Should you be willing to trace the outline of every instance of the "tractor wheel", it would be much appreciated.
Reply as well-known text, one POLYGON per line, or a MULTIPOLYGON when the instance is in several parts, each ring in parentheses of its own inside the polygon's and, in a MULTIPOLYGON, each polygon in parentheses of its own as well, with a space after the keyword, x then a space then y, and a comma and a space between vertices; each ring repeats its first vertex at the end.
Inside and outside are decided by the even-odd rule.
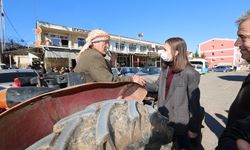
POLYGON ((162 148, 166 149, 170 149, 171 145, 170 143, 173 135, 173 129, 167 125, 168 119, 160 114, 150 106, 134 101, 112 100, 92 104, 81 111, 64 118, 56 123, 53 128, 53 133, 36 142, 27 149, 31 150, 36 149, 42 150, 53 149, 57 150, 72 149, 85 149, 83 150, 94 149, 100 150, 107 149, 158 149, 162 148))

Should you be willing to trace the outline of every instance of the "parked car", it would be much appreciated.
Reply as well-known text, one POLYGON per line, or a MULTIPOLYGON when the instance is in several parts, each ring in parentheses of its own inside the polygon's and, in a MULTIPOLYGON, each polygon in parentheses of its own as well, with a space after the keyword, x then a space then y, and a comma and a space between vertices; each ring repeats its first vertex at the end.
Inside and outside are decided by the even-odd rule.
POLYGON ((112 68, 112 74, 118 76, 122 75, 121 74, 121 72, 116 68, 112 68))
POLYGON ((150 82, 155 82, 158 78, 160 74, 161 68, 157 67, 152 67, 154 66, 151 67, 147 67, 143 68, 143 72, 147 74, 142 77, 146 80, 146 81, 152 83, 150 82))
MULTIPOLYGON (((192 64, 192 65, 197 72, 199 72, 199 74, 204 74, 202 70, 202 65, 198 64, 192 64)), ((208 70, 209 70, 209 69, 208 68, 208 70)))
POLYGON ((231 65, 224 65, 230 68, 232 72, 233 71, 236 71, 237 70, 237 66, 231 65))
POLYGON ((121 74, 125 76, 133 76, 134 75, 139 71, 138 68, 130 67, 121 67, 120 70, 121 74))
POLYGON ((74 73, 76 72, 71 73, 59 74, 50 73, 44 74, 41 76, 35 71, 31 69, 10 69, 6 70, 0 70, 0 102, 4 102, 5 103, 0 103, 0 113, 11 107, 28 99, 41 94, 56 90, 58 89, 81 84, 85 82, 86 81, 82 78, 80 73, 74 73))
POLYGON ((140 76, 144 76, 149 75, 148 72, 149 71, 145 68, 140 67, 136 67, 136 71, 135 75, 140 76))
POLYGON ((160 74, 161 68, 159 67, 148 67, 148 74, 152 75, 159 74, 160 74))
POLYGON ((7 88, 11 87, 15 84, 21 84, 19 79, 16 78, 19 78, 25 80, 27 79, 28 80, 34 77, 37 77, 38 75, 35 70, 29 69, 7 69, 5 70, 0 70, 0 82, 1 88, 7 88))
POLYGON ((228 72, 233 70, 228 66, 217 66, 215 67, 210 69, 210 71, 217 72, 228 72))
POLYGON ((8 69, 7 65, 2 63, 0 65, 0 70, 8 69))

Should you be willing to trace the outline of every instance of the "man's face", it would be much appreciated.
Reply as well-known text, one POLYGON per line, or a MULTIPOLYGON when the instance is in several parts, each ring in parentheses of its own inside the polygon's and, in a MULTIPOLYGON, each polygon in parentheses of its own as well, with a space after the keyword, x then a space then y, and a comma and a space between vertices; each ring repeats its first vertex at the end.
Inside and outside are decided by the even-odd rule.
POLYGON ((238 46, 240 49, 240 51, 242 55, 241 57, 247 61, 250 62, 250 19, 248 19, 246 20, 239 25, 237 35, 238 33, 238 38, 235 43, 235 46, 238 46))
POLYGON ((109 41, 99 41, 101 42, 97 42, 93 43, 93 47, 98 50, 98 51, 104 55, 105 55, 109 47, 109 41))

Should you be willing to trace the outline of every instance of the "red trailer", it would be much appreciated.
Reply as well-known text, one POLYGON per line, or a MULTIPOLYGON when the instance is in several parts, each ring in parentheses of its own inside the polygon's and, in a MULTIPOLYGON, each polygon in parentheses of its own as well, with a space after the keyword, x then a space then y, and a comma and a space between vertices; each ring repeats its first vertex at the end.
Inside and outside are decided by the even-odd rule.
POLYGON ((132 100, 141 101, 146 97, 147 92, 144 88, 137 84, 133 83, 124 82, 122 83, 88 83, 62 89, 43 94, 30 99, 23 102, 19 104, 0 114, 0 149, 6 150, 17 149, 24 149, 26 148, 40 139, 48 135, 52 132, 53 126, 57 121, 74 113, 83 110, 87 106, 94 103, 111 99, 117 99, 132 100))

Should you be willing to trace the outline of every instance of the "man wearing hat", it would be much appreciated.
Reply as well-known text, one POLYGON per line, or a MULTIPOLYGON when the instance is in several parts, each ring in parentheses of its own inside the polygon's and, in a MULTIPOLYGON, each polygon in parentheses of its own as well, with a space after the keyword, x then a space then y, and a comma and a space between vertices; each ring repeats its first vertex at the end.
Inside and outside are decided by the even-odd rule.
POLYGON ((123 81, 135 82, 143 86, 145 85, 145 81, 142 77, 138 76, 126 77, 113 76, 110 65, 105 58, 104 58, 106 54, 109 47, 109 45, 110 35, 107 33, 101 30, 97 29, 91 31, 86 39, 86 43, 81 50, 78 57, 77 58, 77 64, 74 70, 75 72, 84 73, 85 78, 86 82, 125 82, 123 81))

